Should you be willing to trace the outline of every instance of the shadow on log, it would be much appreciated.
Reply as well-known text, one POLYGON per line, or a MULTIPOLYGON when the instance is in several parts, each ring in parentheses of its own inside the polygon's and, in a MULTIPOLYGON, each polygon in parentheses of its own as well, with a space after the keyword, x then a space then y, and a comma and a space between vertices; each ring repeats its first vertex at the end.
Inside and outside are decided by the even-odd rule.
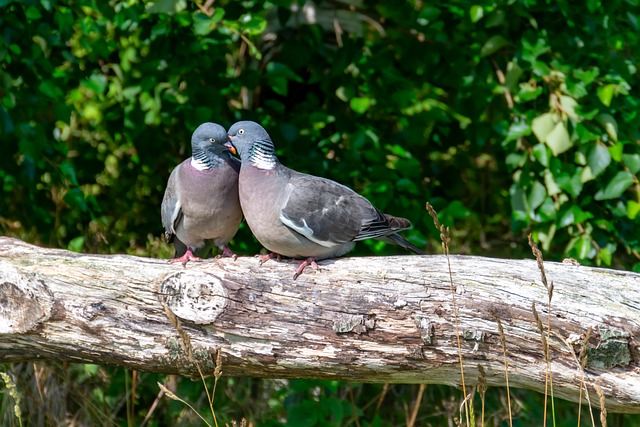
POLYGON ((548 297, 535 260, 505 260, 451 255, 453 287, 450 282, 447 258, 442 256, 359 257, 320 262, 321 271, 309 270, 293 282, 293 265, 272 260, 260 267, 256 258, 223 259, 190 264, 185 268, 162 260, 119 255, 89 255, 36 247, 14 239, 0 237, 0 362, 46 359, 116 365, 140 370, 198 376, 194 359, 205 373, 213 374, 217 352, 221 355, 223 375, 280 378, 312 378, 362 382, 417 383, 460 385, 459 352, 462 356, 466 387, 478 384, 481 369, 488 385, 505 386, 505 365, 497 318, 503 326, 510 386, 544 392, 547 367, 540 331, 532 304, 545 328, 550 320, 549 354, 554 396, 575 401, 582 397, 596 407, 600 404, 593 387, 601 387, 609 412, 640 413, 640 274, 550 262, 543 263, 554 290, 548 318, 548 297), (193 356, 186 355, 177 328, 170 322, 171 313, 180 319, 181 328, 190 338, 193 356), (454 297, 457 307, 457 329, 453 307, 454 297))

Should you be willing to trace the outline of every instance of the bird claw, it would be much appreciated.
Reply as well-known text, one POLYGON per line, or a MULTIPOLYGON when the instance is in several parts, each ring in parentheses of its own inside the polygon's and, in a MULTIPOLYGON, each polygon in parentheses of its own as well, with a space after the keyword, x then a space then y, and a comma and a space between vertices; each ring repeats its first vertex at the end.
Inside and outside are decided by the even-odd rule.
POLYGON ((180 257, 168 260, 169 263, 176 263, 180 262, 184 268, 189 261, 200 262, 202 261, 202 259, 194 255, 191 249, 192 248, 188 248, 184 255, 180 257))
POLYGON ((269 254, 259 255, 255 255, 258 257, 259 261, 259 265, 261 266, 266 262, 271 259, 277 259, 277 261, 281 261, 282 256, 279 254, 271 252, 267 253, 269 254))
POLYGON ((235 261, 238 257, 235 253, 230 250, 227 245, 224 245, 221 253, 215 257, 215 259, 226 258, 231 258, 235 261))
POLYGON ((297 269, 293 277, 293 280, 296 280, 302 273, 307 266, 312 266, 316 271, 320 269, 318 265, 313 257, 310 257, 306 259, 301 261, 299 260, 294 260, 294 262, 300 262, 300 264, 297 269))

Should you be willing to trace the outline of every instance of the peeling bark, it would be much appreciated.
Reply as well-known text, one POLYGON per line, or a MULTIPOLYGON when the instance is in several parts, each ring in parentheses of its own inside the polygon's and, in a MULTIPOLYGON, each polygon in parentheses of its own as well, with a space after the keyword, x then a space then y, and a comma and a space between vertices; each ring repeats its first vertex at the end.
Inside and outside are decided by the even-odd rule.
POLYGON ((602 388, 609 412, 640 413, 640 274, 545 261, 546 276, 555 285, 549 314, 547 293, 534 260, 506 260, 460 256, 450 256, 454 286, 450 282, 447 259, 443 256, 357 257, 319 262, 321 271, 309 270, 293 282, 294 265, 270 260, 261 267, 255 258, 224 259, 188 264, 186 268, 162 260, 119 255, 89 255, 36 247, 14 239, 0 237, 0 362, 47 359, 117 365, 140 370, 197 376, 196 362, 205 373, 214 373, 216 354, 220 351, 223 375, 283 378, 311 378, 366 382, 417 383, 460 385, 459 351, 462 355, 466 387, 478 384, 481 367, 488 385, 503 386, 506 380, 501 339, 505 340, 510 386, 543 391, 547 366, 537 315, 545 332, 550 321, 549 360, 554 396, 577 401, 581 385, 586 385, 592 406, 600 405, 593 386, 602 388), (583 348, 587 366, 582 371, 580 355, 583 348), (185 351, 185 336, 190 342, 190 352, 185 351), (500 337, 498 318, 505 334, 500 337))

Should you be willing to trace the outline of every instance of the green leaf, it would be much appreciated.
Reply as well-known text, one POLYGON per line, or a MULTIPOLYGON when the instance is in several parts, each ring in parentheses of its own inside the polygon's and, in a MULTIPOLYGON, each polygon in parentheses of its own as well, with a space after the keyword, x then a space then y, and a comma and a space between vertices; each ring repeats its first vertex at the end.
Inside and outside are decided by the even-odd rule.
POLYGON ((548 252, 554 237, 557 230, 557 227, 555 223, 552 223, 549 228, 547 232, 540 231, 537 233, 537 237, 542 244, 542 248, 544 252, 548 252))
POLYGON ((587 7, 590 13, 593 13, 600 9, 601 9, 601 1, 599 0, 587 0, 587 7))
POLYGON ((634 200, 629 200, 627 203, 627 217, 632 220, 633 220, 637 217, 640 212, 640 203, 639 203, 634 200))
POLYGON ((551 197, 546 197, 542 204, 539 208, 537 212, 542 222, 554 221, 557 216, 557 212, 554 201, 551 197))
POLYGON ((591 213, 583 211, 578 205, 573 205, 563 212, 560 216, 558 222, 559 227, 564 227, 575 224, 580 224, 589 219, 593 218, 593 215, 591 213))
POLYGON ((350 100, 350 106, 353 111, 359 114, 362 114, 367 111, 371 104, 371 99, 367 97, 355 97, 350 100))
POLYGON ((561 192, 560 188, 559 187, 555 181, 553 177, 553 175, 549 169, 545 169, 544 174, 544 180, 546 189, 548 194, 551 196, 555 195, 561 192))
POLYGON ((45 80, 40 83, 38 87, 39 91, 48 97, 56 100, 62 98, 64 94, 57 84, 52 80, 45 80))
POLYGON ((298 82, 302 82, 302 78, 295 73, 291 68, 285 64, 277 62, 271 62, 266 66, 267 79, 273 90, 280 95, 286 96, 288 92, 288 82, 292 80, 298 82))
POLYGON ((587 85, 591 83, 598 77, 599 73, 599 69, 597 67, 593 67, 586 70, 580 69, 575 69, 573 72, 574 77, 580 80, 587 85))
POLYGON ((590 127, 584 123, 577 123, 575 127, 576 133, 578 137, 579 142, 583 143, 586 142, 596 141, 600 138, 600 134, 597 134, 591 131, 590 127))
POLYGON ((559 97, 559 101, 561 105, 564 112, 571 118, 577 118, 579 119, 577 114, 575 110, 578 105, 576 99, 570 96, 563 95, 559 97))
POLYGON ((618 162, 622 162, 623 151, 624 149, 624 144, 620 143, 608 147, 608 149, 614 161, 618 162))
POLYGON ((545 186, 539 182, 535 181, 527 197, 528 207, 530 211, 535 211, 535 209, 539 207, 547 196, 547 192, 545 186))
POLYGON ((591 238, 588 236, 582 236, 575 242, 574 248, 576 251, 576 257, 579 259, 587 259, 592 248, 591 238))
POLYGON ((485 57, 490 55, 496 52, 502 48, 511 44, 507 39, 500 35, 494 35, 487 40, 482 47, 480 53, 480 57, 485 57))
POLYGON ((550 133, 545 137, 545 142, 551 149, 554 156, 557 156, 571 148, 573 145, 569 134, 564 123, 562 122, 558 122, 550 133))
POLYGON ((624 192, 628 188, 633 184, 633 176, 630 172, 626 171, 619 171, 614 177, 606 186, 605 188, 597 192, 595 196, 594 195, 595 200, 607 200, 617 198, 621 196, 624 192))
POLYGON ((524 71, 514 62, 510 61, 507 65, 507 69, 504 86, 510 91, 513 91, 518 83, 524 71))
POLYGON ((78 184, 75 167, 73 165, 70 161, 63 161, 59 166, 61 172, 64 177, 69 180, 69 181, 72 185, 77 186, 78 184))
POLYGON ((510 171, 512 171, 518 168, 523 166, 526 161, 527 157, 524 153, 512 153, 508 154, 505 160, 506 164, 508 167, 510 171))
POLYGON ((617 122, 614 117, 609 114, 602 113, 596 116, 595 119, 603 128, 612 141, 617 142, 618 140, 618 126, 617 122))
POLYGON ((309 427, 316 426, 318 422, 318 415, 317 406, 315 402, 308 400, 303 400, 298 404, 289 409, 286 426, 305 427, 309 427))
POLYGON ((587 158, 587 163, 594 178, 601 174, 611 162, 611 156, 608 149, 604 145, 600 143, 596 143, 589 152, 587 158))
POLYGON ((540 85, 534 86, 529 82, 519 83, 519 90, 516 96, 517 102, 525 102, 533 100, 539 97, 543 93, 543 89, 540 85))
POLYGON ((534 156, 542 166, 548 169, 551 156, 549 148, 545 145, 541 143, 535 145, 532 149, 534 156))
POLYGON ((475 23, 479 21, 484 15, 484 11, 482 6, 478 5, 472 5, 469 11, 470 18, 473 23, 475 23))
POLYGON ((598 87, 597 91, 597 95, 600 100, 605 106, 609 107, 616 90, 616 85, 612 84, 607 85, 598 87))
POLYGON ((527 136, 531 134, 531 128, 527 122, 523 120, 517 120, 512 123, 509 128, 505 142, 506 143, 524 136, 527 136))
POLYGON ((27 19, 31 21, 40 19, 42 17, 41 13, 38 8, 34 6, 29 6, 31 7, 28 7, 25 13, 27 19))
POLYGON ((68 244, 67 249, 71 251, 79 253, 82 252, 83 246, 84 246, 85 238, 84 236, 78 236, 71 240, 68 244))
POLYGON ((597 259, 599 261, 606 266, 610 266, 611 264, 613 252, 615 251, 615 247, 613 248, 608 245, 607 246, 603 248, 598 252, 597 259))
POLYGON ((186 0, 157 0, 153 2, 147 3, 145 8, 148 13, 173 14, 181 11, 185 9, 187 5, 186 0))
POLYGON ((84 195, 83 191, 79 188, 72 188, 64 195, 63 199, 71 208, 76 209, 81 212, 87 212, 87 204, 84 195))
POLYGON ((531 127, 532 130, 537 139, 541 142, 544 142, 546 138, 553 130, 556 125, 557 121, 555 114, 551 113, 545 113, 533 119, 531 127))
POLYGON ((460 200, 455 200, 449 203, 445 209, 440 210, 440 215, 444 218, 448 218, 453 220, 458 219, 464 219, 470 216, 472 213, 460 200))
POLYGON ((565 172, 556 173, 554 176, 556 182, 561 189, 570 194, 574 198, 578 197, 581 192, 583 188, 583 183, 582 178, 584 173, 582 168, 577 168, 573 173, 573 174, 565 172))
POLYGON ((622 161, 629 169, 632 174, 638 174, 640 171, 640 154, 636 153, 632 154, 622 154, 622 161))
POLYGON ((205 36, 211 33, 215 29, 217 25, 217 21, 211 18, 203 13, 195 13, 193 19, 193 31, 195 35, 201 36, 205 36))

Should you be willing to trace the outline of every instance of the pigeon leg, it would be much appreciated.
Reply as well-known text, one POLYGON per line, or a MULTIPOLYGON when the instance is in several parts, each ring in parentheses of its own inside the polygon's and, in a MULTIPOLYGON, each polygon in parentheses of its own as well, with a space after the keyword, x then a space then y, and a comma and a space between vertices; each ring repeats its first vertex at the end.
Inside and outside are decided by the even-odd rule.
POLYGON ((198 262, 202 261, 202 259, 194 255, 191 248, 188 248, 184 255, 180 257, 168 260, 169 263, 175 263, 180 262, 184 266, 186 266, 187 262, 192 261, 198 262))
POLYGON ((300 262, 300 264, 297 269, 296 272, 293 277, 293 280, 296 280, 302 273, 307 266, 311 265, 314 269, 318 270, 319 268, 314 258, 310 257, 302 261, 293 261, 296 262, 300 262))
POLYGON ((257 255, 258 258, 260 262, 260 266, 266 262, 267 261, 274 258, 280 261, 282 257, 281 255, 273 252, 269 252, 268 254, 261 255, 257 255))
POLYGON ((231 259, 232 257, 234 261, 239 257, 229 249, 227 245, 224 245, 222 251, 222 253, 216 256, 216 259, 230 257, 231 259))

